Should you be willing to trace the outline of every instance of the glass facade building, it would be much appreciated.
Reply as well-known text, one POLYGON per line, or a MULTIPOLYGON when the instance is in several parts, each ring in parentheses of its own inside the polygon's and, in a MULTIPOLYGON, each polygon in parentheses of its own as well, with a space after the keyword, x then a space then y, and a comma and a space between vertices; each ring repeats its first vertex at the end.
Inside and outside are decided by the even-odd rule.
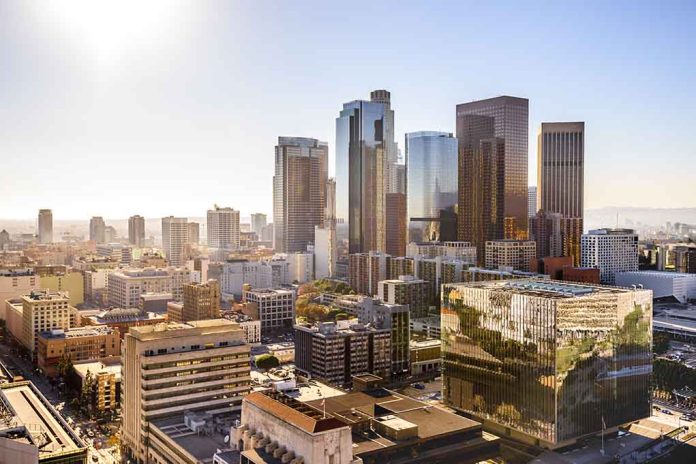
POLYGON ((328 176, 328 144, 311 138, 295 137, 279 137, 275 152, 274 199, 274 247, 277 252, 287 253, 307 251, 307 245, 314 244, 314 236, 315 226, 323 227, 326 209, 326 195, 328 176))
POLYGON ((338 246, 340 252, 357 253, 372 251, 384 251, 386 247, 386 193, 398 191, 397 178, 397 164, 398 152, 394 137, 394 113, 390 106, 390 93, 385 90, 372 91, 370 101, 357 100, 344 104, 339 116, 336 120, 336 204, 337 240, 346 242, 347 246, 338 246))
POLYGON ((457 175, 458 155, 457 140, 452 133, 431 131, 422 131, 406 134, 405 138, 407 175, 408 228, 409 242, 427 242, 455 241, 457 236, 456 221, 456 212, 458 197, 458 179, 457 175))
POLYGON ((449 406, 477 417, 492 431, 533 444, 553 448, 570 444, 580 437, 601 432, 604 423, 607 429, 649 416, 651 412, 650 381, 652 370, 652 291, 639 289, 635 290, 534 280, 516 280, 444 285, 442 295, 443 398, 449 406))
POLYGON ((457 129, 456 135, 460 142, 460 156, 462 156, 461 148, 468 146, 467 141, 462 138, 468 132, 466 116, 486 116, 492 118, 493 132, 490 136, 503 140, 504 150, 503 162, 504 166, 503 183, 504 239, 527 239, 528 177, 528 99, 508 96, 503 96, 489 99, 460 104, 456 106, 457 129))

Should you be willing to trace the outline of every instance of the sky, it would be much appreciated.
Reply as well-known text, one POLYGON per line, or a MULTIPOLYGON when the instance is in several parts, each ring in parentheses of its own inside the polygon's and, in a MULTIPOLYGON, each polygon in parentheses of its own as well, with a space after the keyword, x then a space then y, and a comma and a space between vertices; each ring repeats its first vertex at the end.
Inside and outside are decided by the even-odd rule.
POLYGON ((107 2, 96 0, 50 1, 0 0, 0 218, 34 218, 39 208, 53 208, 54 219, 83 219, 97 214, 109 218, 203 215, 214 203, 239 209, 243 217, 255 212, 271 213, 274 148, 278 136, 307 136, 327 141, 333 158, 336 117, 344 102, 368 98, 372 89, 391 90, 398 144, 403 147, 404 133, 420 130, 455 130, 455 104, 505 94, 530 99, 529 184, 536 185, 536 132, 541 121, 586 121, 586 206, 696 207, 696 27, 696 1, 587 1, 469 2, 353 1, 349 2, 160 0, 107 2))

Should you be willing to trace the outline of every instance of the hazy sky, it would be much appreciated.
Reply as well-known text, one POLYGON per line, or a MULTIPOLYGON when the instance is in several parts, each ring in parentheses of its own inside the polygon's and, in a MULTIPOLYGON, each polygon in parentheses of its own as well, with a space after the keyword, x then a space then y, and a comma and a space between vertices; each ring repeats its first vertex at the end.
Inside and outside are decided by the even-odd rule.
POLYGON ((536 184, 536 130, 541 121, 586 120, 586 206, 696 207, 696 2, 657 1, 537 2, 408 2, 190 1, 58 1, 0 0, 0 218, 32 218, 39 208, 53 208, 55 219, 78 219, 98 215, 116 219, 134 214, 200 216, 214 203, 239 209, 244 217, 255 211, 271 213, 274 146, 279 135, 308 136, 328 141, 333 158, 335 119, 343 102, 368 97, 371 89, 389 88, 396 117, 397 140, 402 148, 404 132, 423 130, 454 130, 456 103, 505 94, 530 98, 530 184, 536 184))

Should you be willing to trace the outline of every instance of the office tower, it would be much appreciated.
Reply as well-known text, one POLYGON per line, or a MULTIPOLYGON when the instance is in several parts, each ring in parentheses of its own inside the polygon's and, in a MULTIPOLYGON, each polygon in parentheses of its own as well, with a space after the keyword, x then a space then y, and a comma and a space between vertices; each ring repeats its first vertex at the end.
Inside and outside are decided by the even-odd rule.
POLYGON ((329 383, 341 386, 351 385, 353 376, 369 373, 389 379, 391 371, 391 331, 387 329, 378 329, 369 325, 360 324, 357 319, 332 322, 324 322, 317 325, 295 325, 296 369, 329 383))
POLYGON ((538 155, 537 168, 538 200, 539 208, 548 212, 561 214, 563 218, 564 244, 563 243, 564 255, 573 256, 574 266, 580 263, 580 238, 583 231, 584 199, 584 122, 551 122, 541 124, 538 136, 538 155))
POLYGON ((519 280, 445 285, 443 289, 442 312, 443 400, 449 406, 473 416, 492 432, 517 440, 550 448, 565 446, 589 434, 615 431, 619 425, 651 416, 652 328, 652 291, 639 289, 624 289, 523 279, 519 280))
POLYGON ((395 169, 396 167, 396 192, 399 193, 407 194, 408 190, 407 185, 407 168, 406 164, 396 164, 395 169))
POLYGON ((89 232, 89 236, 91 241, 95 241, 98 245, 106 242, 105 231, 106 227, 105 223, 102 217, 92 217, 90 220, 89 232))
POLYGON ((183 304, 181 314, 174 317, 168 313, 170 320, 176 322, 185 322, 220 318, 220 309, 221 303, 220 284, 215 280, 209 280, 205 283, 201 284, 195 283, 185 284, 183 287, 183 304))
POLYGON ((353 254, 349 255, 349 276, 348 280, 349 284, 356 293, 371 296, 377 295, 378 289, 378 282, 387 279, 389 276, 391 256, 380 252, 370 251, 372 252, 353 254))
POLYGON ((122 442, 130 459, 140 462, 183 462, 181 456, 187 456, 178 447, 178 443, 167 435, 172 424, 183 424, 191 419, 190 413, 197 411, 213 415, 228 414, 240 407, 243 397, 250 392, 250 346, 244 342, 244 333, 236 323, 220 319, 184 323, 170 323, 153 326, 132 327, 124 337, 122 355, 122 426, 122 442))
POLYGON ((38 215, 38 239, 39 243, 44 244, 53 243, 53 224, 52 209, 40 209, 38 215))
POLYGON ((38 337, 40 333, 57 329, 66 330, 70 328, 70 323, 72 315, 76 310, 70 306, 68 294, 60 292, 54 292, 46 289, 39 291, 34 291, 27 295, 22 295, 21 300, 22 332, 21 341, 32 353, 36 352, 38 345, 38 337))
POLYGON ((188 241, 188 229, 187 218, 178 218, 170 216, 162 218, 162 238, 163 250, 170 265, 177 267, 184 265, 185 259, 184 254, 185 246, 188 241))
POLYGON ((397 305, 407 305, 409 309, 410 317, 417 318, 427 316, 429 311, 431 302, 430 295, 430 287, 429 282, 409 275, 404 275, 394 279, 384 280, 379 282, 377 296, 386 303, 397 305))
MULTIPOLYGON (((486 240, 498 238, 517 239, 527 239, 528 141, 528 109, 529 103, 527 99, 508 96, 503 96, 489 99, 460 104, 456 106, 457 128, 457 137, 460 143, 459 159, 467 153, 461 150, 469 147, 475 150, 477 144, 472 144, 461 136, 469 137, 467 128, 469 116, 480 116, 492 118, 493 133, 482 138, 494 137, 501 140, 503 145, 501 149, 503 194, 496 200, 503 203, 504 237, 491 237, 486 240)), ((460 195, 462 186, 462 178, 460 174, 460 195)), ((463 200, 460 196, 460 212, 463 200)))
POLYGON ((326 185, 328 177, 328 144, 315 139, 298 137, 279 137, 275 152, 275 174, 273 178, 274 206, 273 214, 275 239, 273 248, 278 252, 288 252, 307 251, 307 245, 313 244, 315 226, 324 226, 326 202, 326 185))
POLYGON ((267 215, 262 213, 252 213, 251 216, 251 230, 256 233, 259 237, 259 239, 262 239, 262 235, 263 229, 267 224, 267 215))
POLYGON ((129 243, 137 247, 141 247, 144 245, 145 237, 145 218, 139 215, 134 215, 129 218, 128 223, 128 233, 129 243))
POLYGON ((408 223, 409 242, 429 242, 452 241, 457 240, 457 222, 458 180, 457 176, 458 156, 458 143, 451 133, 430 131, 407 133, 405 137, 406 151, 406 165, 408 200, 408 223))
POLYGON ((605 229, 592 230, 587 234, 583 234, 581 238, 581 267, 595 267, 600 269, 600 281, 604 284, 614 285, 616 272, 638 271, 638 236, 632 229, 605 229))
POLYGON ((492 117, 466 114, 457 117, 457 135, 459 143, 458 190, 458 240, 470 242, 477 250, 478 263, 485 263, 485 245, 486 241, 503 239, 505 235, 504 227, 505 223, 505 139, 493 137, 496 119, 492 117))
POLYGON ((187 244, 196 245, 200 244, 200 224, 196 222, 188 222, 187 225, 188 230, 187 231, 187 244))
POLYGON ((500 240, 496 241, 488 241, 486 244, 486 252, 485 267, 491 269, 499 269, 510 268, 521 271, 529 272, 531 269, 532 261, 536 260, 537 256, 536 243, 531 240, 500 240))
POLYGON ((256 313, 257 317, 261 322, 261 328, 262 334, 279 330, 283 331, 292 329, 295 322, 295 301, 296 295, 294 289, 252 289, 243 291, 243 301, 246 302, 251 311, 256 313))
POLYGON ((537 215, 537 186, 528 186, 528 218, 531 218, 537 215))
POLYGON ((185 268, 178 268, 170 267, 163 269, 155 269, 151 268, 141 269, 119 269, 109 273, 107 277, 108 299, 111 306, 119 308, 137 308, 140 304, 140 296, 145 293, 170 293, 175 301, 183 301, 183 286, 193 281, 194 273, 185 268))
POLYGON ((336 211, 339 240, 347 240, 348 247, 340 247, 341 252, 350 253, 359 253, 386 250, 385 211, 386 193, 396 190, 396 160, 398 155, 394 135, 394 113, 390 105, 390 93, 385 90, 372 91, 370 101, 357 100, 344 104, 336 123, 336 211))
POLYGON ((336 219, 335 214, 336 206, 336 183, 334 178, 329 178, 326 184, 326 200, 324 224, 323 227, 315 227, 314 245, 315 261, 315 277, 318 279, 335 276, 335 270, 337 254, 336 219))
POLYGON ((536 242, 537 259, 549 257, 571 256, 564 254, 564 235, 562 229, 562 225, 564 224, 562 215, 558 213, 551 213, 540 209, 535 216, 530 216, 529 221, 529 239, 536 242))
POLYGON ((385 201, 386 209, 386 238, 385 243, 386 249, 386 253, 395 256, 404 256, 405 254, 407 239, 407 212, 406 195, 402 193, 387 193, 385 201))
POLYGON ((263 227, 260 239, 266 242, 273 242, 274 238, 274 227, 273 223, 270 223, 263 227))
POLYGON ((104 243, 111 243, 116 241, 118 237, 116 230, 113 226, 105 226, 104 231, 104 243))
POLYGON ((420 256, 429 259, 440 256, 460 260, 470 265, 476 265, 476 248, 472 246, 469 242, 465 242, 451 241, 453 242, 431 243, 418 243, 412 242, 407 246, 406 257, 413 257, 420 256))
POLYGON ((239 211, 233 209, 229 207, 223 208, 215 205, 213 210, 207 210, 207 235, 208 247, 219 249, 237 249, 240 245, 240 220, 239 211))

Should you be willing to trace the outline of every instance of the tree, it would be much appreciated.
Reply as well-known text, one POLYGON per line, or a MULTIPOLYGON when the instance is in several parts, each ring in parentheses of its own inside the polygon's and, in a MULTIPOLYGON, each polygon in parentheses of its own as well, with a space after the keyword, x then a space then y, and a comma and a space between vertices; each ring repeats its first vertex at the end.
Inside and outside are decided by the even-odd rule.
POLYGON ((65 378, 67 374, 72 370, 73 364, 69 356, 64 354, 60 359, 58 363, 57 368, 59 375, 63 378, 65 378))
POLYGON ((653 349, 654 353, 658 354, 664 354, 669 348, 669 343, 670 339, 669 335, 663 332, 655 332, 653 339, 653 349))
POLYGON ((82 410, 85 414, 89 413, 91 408, 90 407, 91 399, 95 381, 93 376, 89 369, 86 371, 85 377, 83 381, 79 399, 79 403, 82 410))
POLYGON ((280 364, 278 358, 270 354, 263 354, 255 357, 254 363, 259 369, 263 369, 265 371, 279 366, 280 364))

